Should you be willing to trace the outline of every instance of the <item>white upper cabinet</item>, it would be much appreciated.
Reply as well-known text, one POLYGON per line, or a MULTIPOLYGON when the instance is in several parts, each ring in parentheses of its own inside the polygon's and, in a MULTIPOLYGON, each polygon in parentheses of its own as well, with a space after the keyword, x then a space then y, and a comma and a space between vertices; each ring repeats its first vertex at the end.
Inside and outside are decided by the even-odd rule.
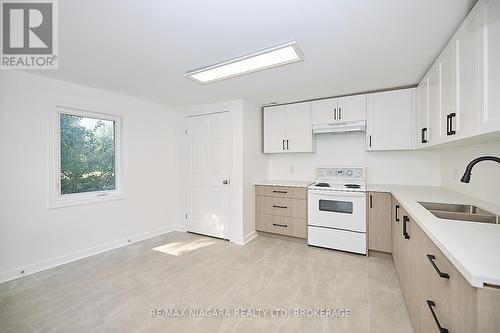
POLYGON ((477 6, 475 6, 460 27, 455 36, 457 76, 456 78, 457 92, 456 116, 453 120, 450 126, 454 134, 453 140, 472 136, 478 134, 479 130, 480 92, 479 69, 479 59, 480 55, 479 48, 479 42, 482 28, 480 12, 477 6))
POLYGON ((312 123, 315 124, 334 123, 337 119, 337 107, 338 103, 337 98, 333 98, 329 99, 325 99, 313 101, 311 103, 312 119, 312 123))
POLYGON ((339 122, 345 122, 366 120, 366 95, 355 95, 351 96, 347 96, 343 97, 311 101, 312 117, 313 124, 319 124, 339 122))
POLYGON ((343 122, 357 121, 366 120, 366 95, 355 95, 351 96, 342 97, 338 98, 338 121, 343 122))
POLYGON ((409 150, 414 149, 413 111, 416 107, 416 88, 406 89, 369 94, 367 97, 367 124, 366 149, 370 151, 381 150, 409 150))
POLYGON ((307 102, 305 103, 300 103, 270 107, 264 107, 264 153, 282 153, 305 152, 314 152, 314 145, 312 132, 311 103, 307 102))
POLYGON ((480 117, 480 129, 481 133, 487 133, 500 130, 500 35, 500 1, 496 0, 492 0, 486 1, 480 0, 476 6, 480 6, 478 10, 481 14, 484 28, 480 41, 481 50, 484 50, 484 55, 481 59, 482 92, 481 96, 482 110, 480 117))
POLYGON ((286 128, 287 124, 287 120, 286 116, 287 106, 283 106, 269 107, 264 108, 264 153, 280 153, 285 152, 286 137, 287 133, 286 128))
POLYGON ((298 103, 294 104, 288 105, 287 112, 287 121, 286 152, 313 152, 314 150, 313 144, 312 125, 310 103, 298 103))
POLYGON ((456 116, 456 102, 457 98, 456 91, 456 52, 455 43, 452 39, 447 45, 437 60, 438 64, 438 85, 439 89, 438 106, 438 124, 437 143, 444 142, 448 140, 447 136, 453 135, 453 132, 450 126, 450 124, 456 116))
POLYGON ((417 148, 474 137, 480 134, 500 131, 500 94, 496 93, 500 90, 500 0, 479 0, 444 49, 418 88, 418 95, 419 101, 417 130, 422 131, 427 117, 427 129, 423 131, 428 133, 427 144, 417 143, 417 148), (423 91, 426 83, 428 87, 428 108, 421 106, 425 99, 423 91))
POLYGON ((417 109, 418 115, 417 122, 417 130, 415 131, 417 136, 416 141, 416 146, 419 147, 426 146, 429 142, 429 79, 427 74, 417 87, 417 109))
POLYGON ((428 82, 428 107, 427 114, 428 112, 427 136, 427 145, 435 144, 437 142, 438 128, 438 118, 439 98, 439 94, 438 65, 436 62, 431 68, 427 74, 428 82))

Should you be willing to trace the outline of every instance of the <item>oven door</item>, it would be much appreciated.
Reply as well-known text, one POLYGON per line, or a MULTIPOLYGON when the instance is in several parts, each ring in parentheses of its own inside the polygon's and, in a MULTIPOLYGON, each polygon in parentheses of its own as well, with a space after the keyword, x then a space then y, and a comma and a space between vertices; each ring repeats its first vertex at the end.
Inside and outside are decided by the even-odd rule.
POLYGON ((346 230, 360 232, 366 232, 366 193, 362 192, 340 192, 321 190, 308 190, 308 225, 346 230))

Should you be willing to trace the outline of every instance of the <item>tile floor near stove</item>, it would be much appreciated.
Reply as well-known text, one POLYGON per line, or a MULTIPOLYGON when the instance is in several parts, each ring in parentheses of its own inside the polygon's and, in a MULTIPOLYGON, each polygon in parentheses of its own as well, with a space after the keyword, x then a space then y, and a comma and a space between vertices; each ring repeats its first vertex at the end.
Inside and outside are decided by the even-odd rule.
POLYGON ((260 236, 243 247, 229 242, 185 233, 173 232, 158 237, 5 283, 0 284, 0 332, 261 332, 413 332, 392 260, 383 256, 367 257, 311 247, 301 243, 260 236), (234 315, 228 318, 183 316, 180 311, 176 313, 181 318, 164 316, 161 309, 211 309, 203 313, 209 315, 215 309, 228 310, 222 313, 234 315), (350 317, 293 317, 293 309, 349 309, 350 317), (242 312, 246 309, 288 309, 292 318, 258 317, 259 312, 242 312), (236 319, 234 310, 242 310, 236 319))

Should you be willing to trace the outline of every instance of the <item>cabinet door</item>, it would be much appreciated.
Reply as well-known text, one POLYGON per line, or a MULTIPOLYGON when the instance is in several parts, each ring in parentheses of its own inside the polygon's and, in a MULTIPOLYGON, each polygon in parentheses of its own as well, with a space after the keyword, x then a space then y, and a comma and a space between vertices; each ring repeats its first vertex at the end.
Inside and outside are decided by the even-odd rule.
POLYGON ((369 249, 389 253, 391 252, 391 197, 390 193, 374 192, 370 192, 368 200, 368 225, 369 249))
POLYGON ((479 42, 480 30, 482 29, 478 15, 478 7, 475 6, 460 27, 456 35, 457 69, 457 88, 458 104, 456 110, 456 118, 452 128, 457 132, 453 139, 469 137, 475 135, 479 132, 480 105, 479 68, 479 42))
POLYGON ((500 94, 498 93, 500 90, 500 1, 494 0, 486 0, 482 9, 484 28, 482 41, 484 42, 480 49, 484 50, 484 54, 481 72, 484 77, 483 97, 484 101, 483 112, 480 123, 482 133, 486 133, 500 130, 500 94))
POLYGON ((409 313, 416 333, 422 332, 421 325, 421 321, 422 287, 421 283, 422 271, 422 263, 421 259, 423 251, 423 247, 422 245, 424 233, 417 224, 411 217, 407 223, 407 231, 409 239, 403 238, 407 243, 407 260, 405 264, 406 276, 406 294, 409 313))
POLYGON ((314 124, 331 123, 337 120, 338 117, 337 112, 337 101, 336 97, 331 99, 326 99, 314 101, 311 102, 312 119, 312 123, 314 124))
POLYGON ((287 109, 286 116, 286 152, 313 152, 313 141, 311 115, 311 103, 309 102, 304 103, 290 104, 287 109))
POLYGON ((416 143, 417 147, 422 147, 428 145, 429 141, 429 130, 428 125, 429 121, 428 117, 429 103, 429 80, 427 76, 420 82, 417 88, 417 95, 418 103, 417 110, 418 114, 417 121, 417 126, 416 135, 417 133, 416 143))
POLYGON ((393 260, 397 271, 399 272, 400 266, 400 250, 401 228, 401 208, 399 203, 393 196, 392 198, 391 221, 391 243, 393 260))
POLYGON ((452 39, 443 51, 438 60, 439 88, 439 116, 438 121, 439 125, 439 129, 437 141, 440 143, 443 142, 447 142, 452 140, 451 135, 448 134, 449 126, 448 118, 452 113, 456 113, 456 51, 455 40, 452 39))
POLYGON ((287 106, 278 106, 274 107, 268 107, 264 108, 264 153, 282 153, 286 152, 285 147, 286 134, 287 116, 287 106))
POLYGON ((356 95, 352 96, 340 97, 338 100, 338 120, 342 122, 353 121, 366 120, 366 95, 356 95))
POLYGON ((413 103, 413 95, 416 89, 406 89, 369 94, 367 99, 368 107, 368 125, 366 149, 371 151, 378 150, 406 150, 413 149, 413 125, 412 121, 413 103))
POLYGON ((431 68, 427 74, 428 80, 428 139, 429 144, 434 144, 438 142, 437 138, 439 131, 438 127, 438 123, 439 97, 438 65, 436 62, 431 68))

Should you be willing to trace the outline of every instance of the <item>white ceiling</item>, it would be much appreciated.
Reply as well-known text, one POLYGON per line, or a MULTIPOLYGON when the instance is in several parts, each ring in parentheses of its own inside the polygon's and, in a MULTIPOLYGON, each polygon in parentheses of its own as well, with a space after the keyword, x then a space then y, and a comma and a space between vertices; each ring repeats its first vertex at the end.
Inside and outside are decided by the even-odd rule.
POLYGON ((261 104, 272 102, 286 102, 417 84, 476 0, 248 0, 244 1, 200 0, 107 0, 59 0, 60 67, 58 71, 38 71, 34 73, 126 94, 172 106, 188 105, 242 98, 261 104), (305 61, 206 85, 198 84, 184 77, 185 72, 226 60, 292 40, 299 42, 305 61))

